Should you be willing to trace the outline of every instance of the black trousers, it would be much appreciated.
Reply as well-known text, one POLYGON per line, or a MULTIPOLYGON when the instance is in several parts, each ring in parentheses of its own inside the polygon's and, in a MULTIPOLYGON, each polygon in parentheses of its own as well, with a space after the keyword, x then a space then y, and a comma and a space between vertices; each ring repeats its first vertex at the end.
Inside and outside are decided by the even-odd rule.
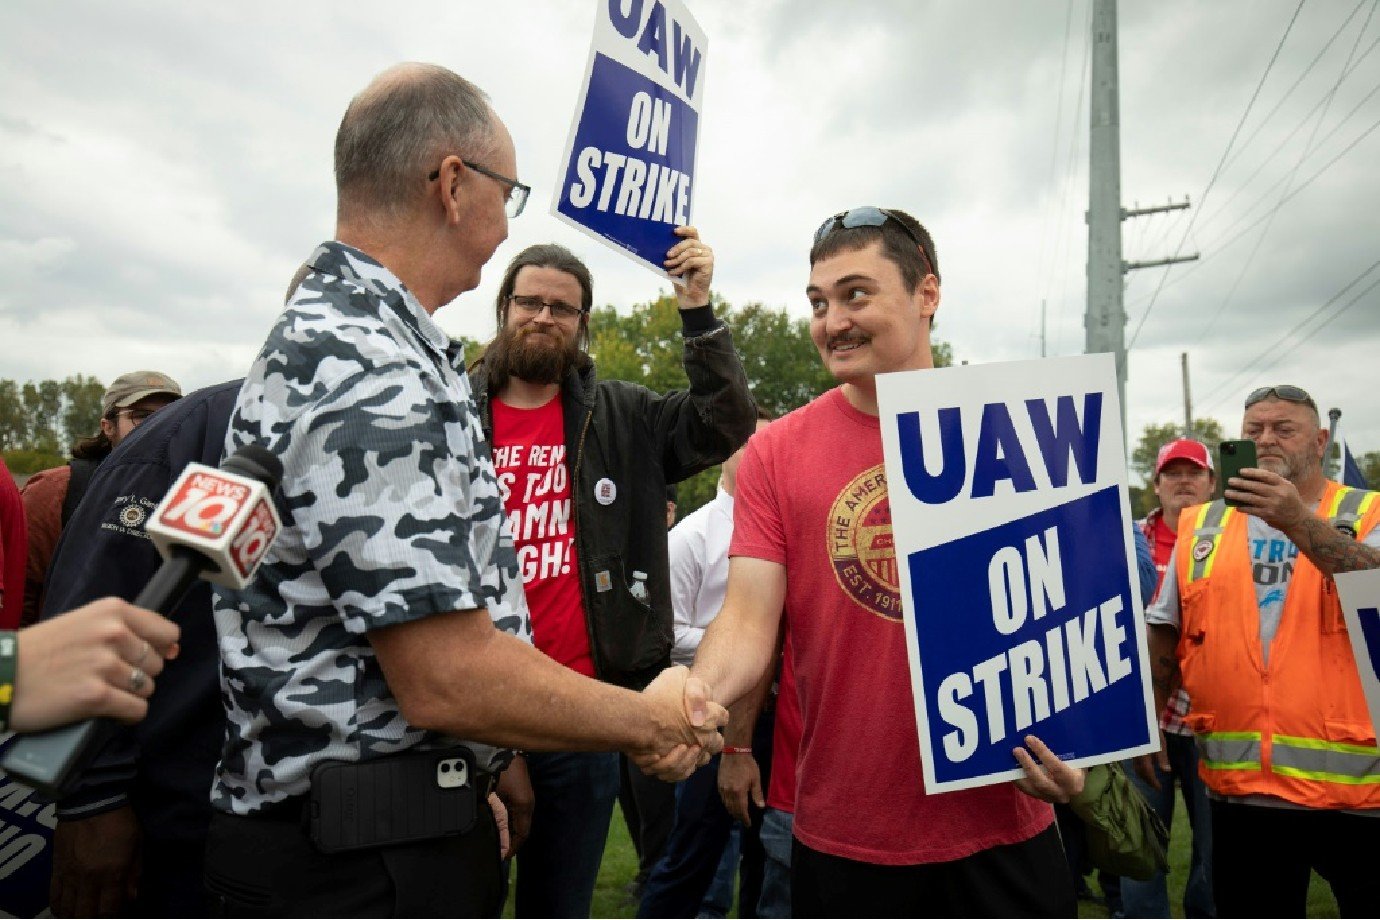
POLYGON ((206 855, 206 882, 211 917, 497 917, 503 907, 497 830, 490 809, 481 803, 475 828, 465 836, 330 855, 317 851, 299 820, 237 817, 218 812, 212 819, 206 855))
POLYGON ((1211 801, 1213 888, 1218 917, 1304 917, 1311 870, 1315 870, 1330 884, 1342 916, 1380 917, 1380 871, 1376 870, 1375 841, 1380 834, 1380 819, 1326 810, 1278 808, 1255 805, 1211 801))
POLYGON ((619 802, 639 863, 635 880, 639 889, 663 854, 672 829, 675 812, 675 785, 646 775, 624 755, 620 755, 620 785, 619 802))
POLYGON ((955 861, 911 866, 887 866, 860 862, 815 851, 795 839, 792 857, 792 911, 794 917, 1077 917, 1078 911, 1068 867, 1056 827, 1052 825, 1043 832, 1022 843, 994 847, 955 861))

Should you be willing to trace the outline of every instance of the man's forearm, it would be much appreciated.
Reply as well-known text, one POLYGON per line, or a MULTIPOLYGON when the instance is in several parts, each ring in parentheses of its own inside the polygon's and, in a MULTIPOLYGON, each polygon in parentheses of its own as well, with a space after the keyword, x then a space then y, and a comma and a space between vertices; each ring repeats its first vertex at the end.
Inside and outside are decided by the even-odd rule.
POLYGON ((774 630, 770 635, 752 623, 742 622, 726 607, 708 628, 697 652, 691 673, 705 681, 720 704, 731 708, 763 680, 770 680, 771 655, 776 645, 774 630))
POLYGON ((1148 627, 1148 645, 1151 675, 1157 714, 1163 712, 1171 696, 1181 685, 1181 673, 1177 655, 1178 633, 1172 626, 1151 623, 1148 627))
POLYGON ((599 750, 650 751, 656 746, 659 719, 643 695, 588 678, 562 666, 523 641, 491 627, 483 610, 435 616, 370 634, 390 687, 410 724, 460 738, 527 750, 599 750), (408 630, 396 635, 390 630, 408 630))
POLYGON ((1295 544, 1324 575, 1331 576, 1340 573, 1380 568, 1380 550, 1362 543, 1338 530, 1316 516, 1308 515, 1289 535, 1295 544))

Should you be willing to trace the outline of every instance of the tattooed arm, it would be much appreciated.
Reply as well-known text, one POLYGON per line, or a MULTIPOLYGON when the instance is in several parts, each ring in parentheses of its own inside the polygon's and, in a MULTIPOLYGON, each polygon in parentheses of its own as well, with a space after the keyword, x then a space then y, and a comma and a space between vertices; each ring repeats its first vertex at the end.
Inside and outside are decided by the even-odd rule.
POLYGON ((1153 623, 1148 625, 1148 645, 1151 678, 1155 697, 1156 711, 1162 713, 1170 698, 1179 687, 1181 682, 1181 674, 1177 654, 1178 632, 1173 626, 1153 623))
POLYGON ((1289 537, 1326 577, 1343 572, 1380 568, 1380 549, 1365 544, 1337 530, 1315 515, 1302 500, 1294 484, 1269 470, 1248 467, 1227 482, 1227 495, 1240 503, 1241 511, 1257 516, 1289 537))
POLYGON ((1307 556, 1325 576, 1332 576, 1339 573, 1380 568, 1380 549, 1368 545, 1330 526, 1326 521, 1311 515, 1293 529, 1286 532, 1301 552, 1307 556))

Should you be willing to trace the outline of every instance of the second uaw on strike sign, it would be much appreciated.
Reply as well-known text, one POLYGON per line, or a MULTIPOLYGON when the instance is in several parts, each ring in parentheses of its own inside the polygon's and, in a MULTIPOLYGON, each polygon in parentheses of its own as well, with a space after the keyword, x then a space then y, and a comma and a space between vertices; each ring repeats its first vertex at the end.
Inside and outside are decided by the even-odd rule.
POLYGON ((1033 733, 1067 762, 1084 767, 1149 752, 1159 747, 1132 534, 1119 404, 1110 354, 891 374, 877 378, 886 471, 926 791, 933 793, 992 784, 1022 775, 1011 751, 1033 733))
POLYGON ((707 37, 681 0, 597 0, 595 27, 583 89, 563 158, 564 170, 552 205, 555 216, 665 277, 664 254, 679 240, 672 228, 690 223, 695 184, 699 131, 706 81, 707 37))

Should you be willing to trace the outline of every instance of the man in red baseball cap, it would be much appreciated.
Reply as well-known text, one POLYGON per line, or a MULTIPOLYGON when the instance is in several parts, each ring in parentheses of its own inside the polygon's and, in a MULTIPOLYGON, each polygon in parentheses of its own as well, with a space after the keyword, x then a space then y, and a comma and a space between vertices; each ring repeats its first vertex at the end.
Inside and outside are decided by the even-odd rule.
MULTIPOLYGON (((1175 782, 1180 786, 1194 838, 1189 877, 1184 893, 1183 909, 1185 916, 1215 917, 1211 880, 1211 832, 1205 788, 1197 772, 1198 755, 1192 731, 1182 721, 1189 708, 1189 697, 1181 688, 1172 695, 1160 718, 1165 744, 1160 753, 1141 760, 1140 773, 1129 771, 1135 783, 1168 828, 1173 818, 1175 782)), ((1177 537, 1179 518, 1184 509, 1210 501, 1215 487, 1215 473, 1209 448, 1199 441, 1183 438, 1165 444, 1158 453, 1151 482, 1160 504, 1140 524, 1150 544, 1160 581, 1165 575, 1177 537)), ((1123 877, 1121 887, 1123 908, 1127 917, 1170 917, 1165 874, 1160 873, 1145 882, 1123 877)))

